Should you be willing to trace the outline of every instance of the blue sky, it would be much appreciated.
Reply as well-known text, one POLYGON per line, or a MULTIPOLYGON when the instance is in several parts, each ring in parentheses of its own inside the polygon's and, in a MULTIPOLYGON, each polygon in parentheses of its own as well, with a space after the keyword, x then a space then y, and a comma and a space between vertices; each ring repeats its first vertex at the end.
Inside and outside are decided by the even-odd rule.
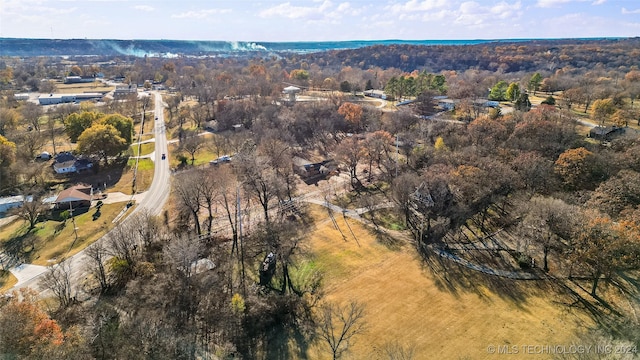
POLYGON ((404 39, 408 40, 455 39, 550 38, 567 37, 624 37, 640 35, 640 1, 636 0, 371 0, 316 0, 294 1, 268 0, 264 1, 188 0, 0 0, 0 37, 56 38, 163 39, 247 41, 319 41, 404 39))

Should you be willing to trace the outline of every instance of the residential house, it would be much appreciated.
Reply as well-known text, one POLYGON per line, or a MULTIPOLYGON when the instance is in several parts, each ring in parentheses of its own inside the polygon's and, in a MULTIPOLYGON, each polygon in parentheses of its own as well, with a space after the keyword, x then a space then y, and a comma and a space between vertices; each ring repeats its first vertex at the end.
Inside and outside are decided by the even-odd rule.
POLYGON ((313 163, 306 159, 300 157, 294 156, 293 161, 293 171, 301 177, 303 181, 310 183, 321 179, 328 175, 332 171, 328 168, 328 164, 332 160, 326 160, 319 162, 313 163))
POLYGON ((126 84, 122 85, 117 85, 115 90, 114 91, 113 98, 115 99, 119 99, 126 98, 132 94, 137 94, 137 85, 135 84, 126 84))
POLYGON ((79 184, 64 190, 59 194, 54 202, 55 209, 64 210, 80 208, 85 208, 90 207, 93 195, 93 191, 91 186, 83 184, 79 184))
POLYGON ((79 173, 90 170, 93 166, 93 163, 89 159, 83 158, 77 158, 72 154, 68 152, 64 152, 59 154, 55 156, 55 161, 53 165, 53 168, 56 174, 79 173))
POLYGON ((589 136, 591 138, 599 140, 611 140, 615 136, 624 132, 624 128, 614 126, 608 127, 598 126, 590 129, 589 136))

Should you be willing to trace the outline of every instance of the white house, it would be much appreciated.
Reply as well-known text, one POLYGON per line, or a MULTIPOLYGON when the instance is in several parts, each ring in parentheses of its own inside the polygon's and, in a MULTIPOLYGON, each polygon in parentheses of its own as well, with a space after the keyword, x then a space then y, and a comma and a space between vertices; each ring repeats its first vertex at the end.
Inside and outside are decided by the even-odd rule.
POLYGON ((55 162, 53 166, 54 171, 58 174, 76 173, 80 173, 88 170, 92 168, 93 164, 90 160, 82 158, 78 159, 72 154, 68 152, 58 154, 55 158, 55 162))

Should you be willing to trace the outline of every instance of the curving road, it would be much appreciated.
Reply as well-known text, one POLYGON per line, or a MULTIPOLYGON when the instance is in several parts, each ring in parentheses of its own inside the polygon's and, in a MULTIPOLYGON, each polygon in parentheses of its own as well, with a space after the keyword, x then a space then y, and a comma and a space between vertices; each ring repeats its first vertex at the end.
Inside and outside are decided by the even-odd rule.
MULTIPOLYGON (((167 142, 164 119, 164 104, 160 93, 154 91, 155 99, 155 111, 156 117, 154 125, 155 141, 155 151, 152 159, 155 161, 153 182, 140 203, 131 213, 132 214, 143 209, 148 210, 151 214, 156 215, 160 214, 169 196, 170 190, 170 169, 168 159, 162 161, 162 154, 167 154, 168 147, 167 142)), ((17 277, 19 281, 11 290, 15 290, 27 287, 40 291, 39 282, 42 276, 46 271, 47 267, 24 264, 10 270, 17 277)), ((77 285, 80 284, 79 280, 83 279, 86 273, 85 266, 88 260, 83 250, 69 258, 71 266, 72 278, 72 283, 77 285)), ((97 242, 104 241, 106 236, 97 240, 97 242)), ((125 223, 131 218, 129 217, 122 221, 125 223)))

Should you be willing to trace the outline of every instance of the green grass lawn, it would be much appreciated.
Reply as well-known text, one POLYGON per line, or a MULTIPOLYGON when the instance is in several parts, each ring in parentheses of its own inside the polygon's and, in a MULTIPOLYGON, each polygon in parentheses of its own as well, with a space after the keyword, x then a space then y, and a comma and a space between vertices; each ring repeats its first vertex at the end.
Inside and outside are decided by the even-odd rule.
MULTIPOLYGON (((137 190, 138 192, 147 190, 152 183, 154 171, 154 162, 150 159, 143 158, 138 160, 137 183, 137 190)), ((122 192, 130 195, 132 194, 133 176, 136 159, 129 159, 120 179, 110 190, 113 192, 122 192)))
MULTIPOLYGON (((208 145, 202 147, 199 151, 195 153, 195 159, 194 166, 206 165, 212 160, 218 158, 218 151, 215 150, 211 144, 206 144, 208 145)), ((179 150, 179 143, 174 143, 169 145, 169 150, 170 167, 177 167, 181 164, 180 157, 181 156, 187 157, 187 164, 191 166, 191 155, 184 151, 179 150)), ((220 152, 222 154, 226 153, 220 152)))
POLYGON ((373 221, 377 224, 385 228, 392 230, 402 231, 408 229, 404 223, 403 215, 395 209, 391 208, 383 209, 375 210, 361 215, 365 218, 373 221))
POLYGON ((99 217, 94 221, 96 209, 92 207, 86 212, 75 216, 73 220, 69 218, 66 222, 50 220, 38 223, 34 229, 28 232, 28 224, 20 219, 0 230, 0 243, 6 244, 22 242, 17 247, 26 254, 30 262, 36 265, 49 265, 60 260, 66 256, 71 256, 85 248, 102 236, 115 225, 111 222, 123 208, 125 204, 104 204, 101 209, 99 217))
POLYGON ((141 156, 151 154, 155 149, 155 142, 151 142, 149 143, 145 143, 140 145, 136 144, 131 144, 130 149, 131 156, 141 156), (140 151, 138 154, 138 149, 140 149, 140 151))

